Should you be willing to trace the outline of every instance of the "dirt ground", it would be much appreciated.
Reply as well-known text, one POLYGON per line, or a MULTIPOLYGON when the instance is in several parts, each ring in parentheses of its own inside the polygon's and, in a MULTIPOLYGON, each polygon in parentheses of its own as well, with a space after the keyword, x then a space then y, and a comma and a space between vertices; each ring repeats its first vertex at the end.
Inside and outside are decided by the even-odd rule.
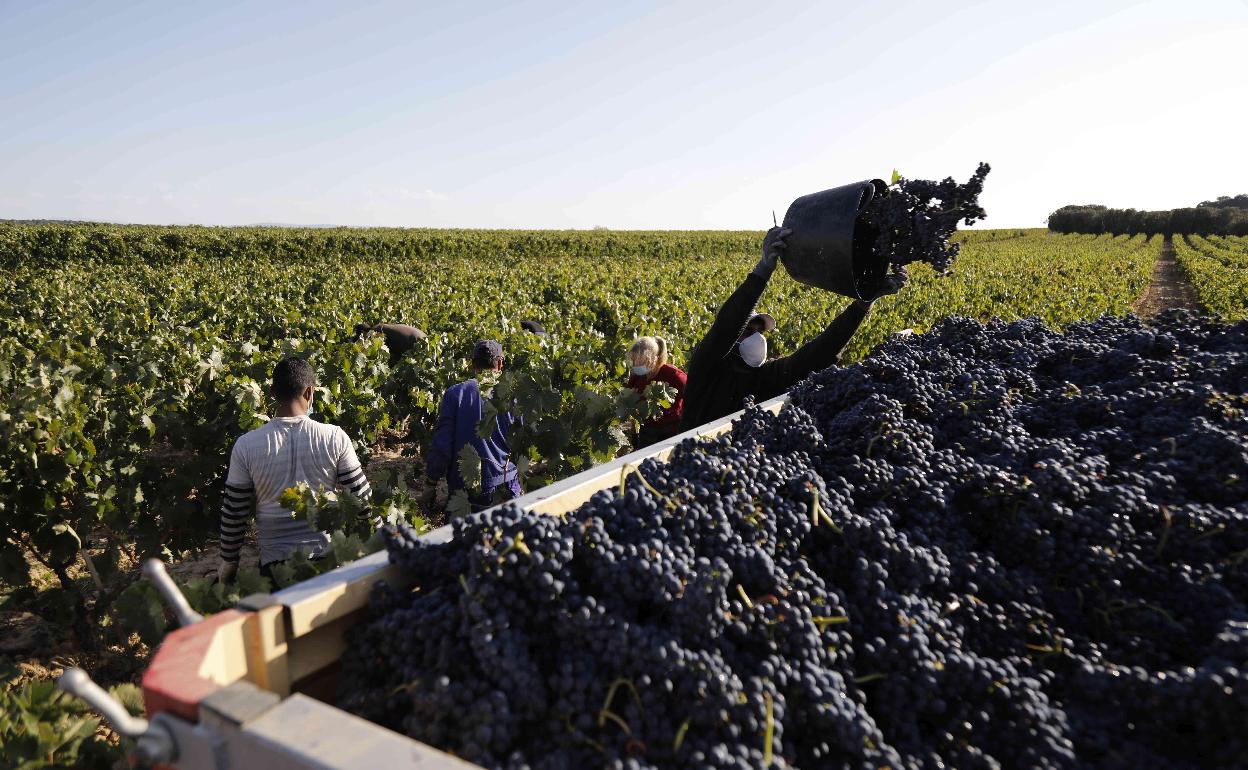
POLYGON ((1155 265, 1151 282, 1134 306, 1135 313, 1143 318, 1147 318, 1168 309, 1177 308, 1199 310, 1199 305, 1195 291, 1177 263, 1172 240, 1167 237, 1163 243, 1162 252, 1155 265))

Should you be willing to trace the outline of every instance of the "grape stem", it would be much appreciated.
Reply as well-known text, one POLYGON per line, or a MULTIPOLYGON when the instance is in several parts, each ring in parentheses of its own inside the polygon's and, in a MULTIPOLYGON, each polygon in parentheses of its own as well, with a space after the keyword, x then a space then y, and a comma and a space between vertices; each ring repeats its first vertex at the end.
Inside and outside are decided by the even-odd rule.
POLYGON ((835 533, 839 535, 843 534, 843 529, 835 523, 821 506, 818 488, 814 488, 813 492, 812 521, 812 527, 817 525, 820 520, 824 521, 835 533))
POLYGON ((850 619, 846 616, 814 616, 811 620, 818 626, 818 630, 822 633, 829 626, 839 624, 848 623, 850 619))
POLYGON ((606 749, 602 744, 586 736, 574 727, 571 722, 569 716, 565 715, 564 718, 565 725, 568 731, 577 738, 596 749, 601 754, 606 754, 606 749))
POLYGON ((1216 527, 1195 537, 1191 542, 1194 543, 1200 542, 1220 534, 1226 530, 1225 524, 1218 524, 1216 527))
POLYGON ((736 584, 736 590, 747 607, 751 609, 754 609, 754 604, 746 592, 741 584, 736 584))
POLYGON ((621 678, 613 681, 608 690, 606 697, 598 715, 597 723, 600 728, 604 726, 607 719, 611 720, 621 727, 628 736, 632 734, 628 724, 611 709, 615 695, 620 686, 626 686, 632 694, 635 704, 640 712, 642 708, 640 698, 633 683, 629 680, 621 678))
POLYGON ((640 471, 639 466, 626 465, 621 470, 621 478, 619 490, 619 496, 623 496, 626 485, 626 481, 630 473, 635 474, 645 488, 661 501, 665 502, 665 508, 669 510, 675 510, 677 506, 675 502, 669 499, 648 482, 644 476, 640 471))
POLYGON ((684 738, 690 725, 690 719, 686 719, 680 726, 677 731, 673 745, 672 753, 678 753, 683 743, 684 738))
POLYGON ((772 747, 774 736, 774 707, 772 698, 770 693, 765 693, 764 698, 766 709, 766 718, 764 735, 763 760, 764 767, 770 767, 773 763, 773 751, 772 747))
POLYGON ((604 709, 599 712, 598 719, 599 728, 605 725, 605 721, 608 719, 617 724, 626 734, 631 736, 631 730, 629 726, 625 721, 612 711, 608 709, 604 709))
POLYGON ((524 542, 524 532, 519 532, 511 545, 498 554, 498 558, 500 565, 507 555, 514 551, 519 551, 527 556, 531 556, 531 551, 528 546, 524 542))

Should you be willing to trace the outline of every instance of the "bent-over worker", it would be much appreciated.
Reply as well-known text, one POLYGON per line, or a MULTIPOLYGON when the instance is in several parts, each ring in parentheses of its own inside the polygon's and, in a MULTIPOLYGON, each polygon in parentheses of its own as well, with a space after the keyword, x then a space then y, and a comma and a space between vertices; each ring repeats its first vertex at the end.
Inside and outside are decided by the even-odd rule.
POLYGON ((766 360, 766 345, 761 333, 771 316, 754 315, 754 309, 776 267, 790 230, 774 227, 765 236, 762 256, 745 280, 721 307, 711 327, 689 357, 681 430, 688 430, 741 409, 747 395, 760 402, 780 395, 813 372, 835 364, 841 352, 867 315, 874 299, 899 291, 907 281, 905 273, 889 273, 871 299, 856 300, 833 320, 824 331, 788 356, 766 360), (747 330, 751 322, 756 325, 753 331, 747 330))
POLYGON ((271 579, 273 567, 294 555, 296 549, 307 548, 315 558, 329 548, 330 534, 313 530, 305 520, 296 519, 278 502, 283 491, 302 481, 314 489, 345 489, 368 502, 373 493, 349 437, 342 428, 315 421, 309 417, 316 383, 314 370, 308 362, 293 356, 277 363, 272 374, 271 392, 277 403, 275 415, 268 423, 241 436, 232 447, 220 520, 220 559, 219 580, 230 583, 237 574, 240 550, 253 504, 258 522, 261 572, 271 579))
POLYGON ((360 323, 354 327, 354 339, 359 339, 364 335, 370 332, 376 332, 383 335, 390 355, 389 363, 392 367, 418 342, 426 339, 425 333, 420 329, 409 325, 388 323, 375 325, 360 323))

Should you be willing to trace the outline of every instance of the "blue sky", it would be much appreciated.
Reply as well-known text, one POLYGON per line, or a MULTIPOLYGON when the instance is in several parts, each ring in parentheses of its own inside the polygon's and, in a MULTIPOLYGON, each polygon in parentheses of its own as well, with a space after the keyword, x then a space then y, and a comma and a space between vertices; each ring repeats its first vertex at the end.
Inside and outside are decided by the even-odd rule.
POLYGON ((43 2, 0 0, 0 218, 74 218, 131 222, 229 224, 267 222, 418 226, 764 229, 798 195, 899 169, 914 177, 969 176, 980 159, 994 164, 983 199, 990 215, 984 226, 1040 226, 1049 211, 1071 201, 1161 209, 1248 191, 1248 0, 1196 2, 1073 2, 761 3, 757 2, 613 3, 43 2))

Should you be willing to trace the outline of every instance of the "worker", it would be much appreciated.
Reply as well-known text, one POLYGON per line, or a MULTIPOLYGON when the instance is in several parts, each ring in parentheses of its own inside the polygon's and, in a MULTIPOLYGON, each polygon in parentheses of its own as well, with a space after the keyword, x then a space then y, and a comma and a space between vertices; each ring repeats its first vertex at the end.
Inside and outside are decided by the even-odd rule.
POLYGON ((508 499, 521 493, 516 466, 510 459, 509 435, 517 420, 510 411, 497 415, 493 431, 487 439, 480 438, 477 427, 483 416, 483 388, 488 392, 504 367, 503 349, 497 341, 481 339, 474 347, 471 359, 474 377, 454 385, 447 389, 441 400, 436 429, 427 454, 426 475, 421 502, 425 511, 432 511, 438 482, 445 477, 449 494, 466 487, 459 468, 459 456, 465 445, 472 445, 481 461, 481 489, 468 491, 474 510, 480 510, 495 502, 495 492, 499 491, 499 498, 508 499))
POLYGON ((532 319, 524 319, 520 321, 520 327, 524 330, 539 336, 546 336, 546 331, 540 322, 532 319))
POLYGON ((653 382, 665 383, 676 390, 675 400, 662 413, 643 422, 639 429, 634 448, 640 449, 675 435, 679 430, 686 380, 686 373, 668 362, 668 345, 662 337, 644 336, 636 339, 626 355, 631 369, 626 386, 644 395, 646 388, 653 382))
POLYGON ((419 342, 426 339, 426 334, 421 330, 411 325, 387 323, 375 325, 360 323, 353 328, 355 333, 353 339, 359 340, 366 334, 375 332, 383 335, 390 355, 389 362, 391 366, 397 364, 405 354, 419 342))
POLYGON ((240 551, 253 505, 257 515, 261 572, 272 581, 272 569, 303 547, 315 558, 321 555, 329 548, 330 534, 313 530, 306 520, 297 519, 278 502, 283 491, 305 481, 311 488, 327 490, 344 489, 367 502, 373 494, 350 439, 342 428, 310 419, 316 383, 314 370, 306 360, 292 356, 279 362, 273 370, 270 392, 278 404, 273 419, 237 439, 231 452, 221 512, 219 581, 232 583, 237 573, 240 551))
POLYGON ((773 316, 766 313, 755 313, 748 321, 738 338, 738 349, 742 357, 747 363, 755 361, 763 362, 768 360, 767 353, 768 349, 765 335, 772 332, 776 327, 776 322, 773 316))
POLYGON ((746 397, 761 401, 780 395, 813 372, 835 364, 842 350, 866 317, 874 300, 900 290, 908 279, 903 269, 888 273, 868 299, 856 300, 833 320, 824 331, 788 356, 768 360, 763 329, 767 328, 769 316, 754 314, 754 309, 783 253, 790 230, 774 227, 766 235, 760 260, 720 309, 711 327, 689 357, 681 429, 687 430, 727 415, 741 408, 746 397))

